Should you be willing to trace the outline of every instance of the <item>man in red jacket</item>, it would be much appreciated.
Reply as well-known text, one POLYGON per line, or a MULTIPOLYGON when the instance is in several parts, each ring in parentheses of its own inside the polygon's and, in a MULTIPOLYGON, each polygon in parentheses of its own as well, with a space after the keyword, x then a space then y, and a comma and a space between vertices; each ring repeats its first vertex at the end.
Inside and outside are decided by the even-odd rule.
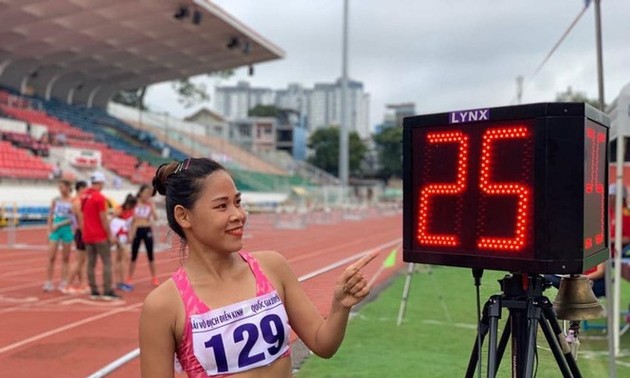
POLYGON ((112 242, 115 240, 110 229, 108 215, 107 202, 105 197, 101 193, 106 180, 105 175, 101 172, 94 172, 91 177, 91 187, 84 192, 81 198, 83 218, 83 238, 86 248, 88 260, 87 273, 91 292, 90 298, 95 300, 101 298, 105 300, 121 299, 114 291, 112 287, 112 268, 110 247, 112 242), (96 263, 97 256, 99 256, 103 265, 103 295, 99 292, 94 272, 96 263))

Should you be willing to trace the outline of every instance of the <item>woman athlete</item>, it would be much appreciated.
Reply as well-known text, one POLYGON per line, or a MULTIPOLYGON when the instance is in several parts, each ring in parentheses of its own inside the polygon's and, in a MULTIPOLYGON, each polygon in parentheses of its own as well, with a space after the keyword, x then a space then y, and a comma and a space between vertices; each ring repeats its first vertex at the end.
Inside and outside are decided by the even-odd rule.
POLYGON ((132 239, 132 245, 131 250, 132 254, 129 266, 128 276, 126 284, 131 288, 132 282, 141 242, 145 245, 153 285, 157 286, 159 283, 156 273, 154 261, 154 239, 152 229, 152 224, 157 219, 157 215, 155 206, 151 199, 152 195, 152 188, 147 185, 142 185, 139 190, 137 196, 137 203, 134 209, 132 225, 130 236, 132 239))
POLYGON ((140 319, 140 352, 142 377, 174 377, 174 360, 191 377, 291 377, 291 365, 289 339, 292 329, 312 352, 325 359, 334 355, 342 341, 351 307, 369 295, 369 285, 360 270, 377 255, 367 255, 346 269, 336 282, 329 316, 324 319, 306 295, 287 262, 281 255, 273 251, 247 252, 242 250, 242 238, 247 215, 241 204, 241 195, 230 176, 221 165, 209 159, 201 158, 160 166, 153 181, 154 188, 165 197, 167 217, 170 228, 180 236, 189 254, 182 266, 174 275, 151 292, 145 300, 140 319))
POLYGON ((69 271, 71 245, 74 239, 72 224, 74 215, 72 203, 72 183, 64 179, 58 182, 58 188, 60 195, 56 197, 52 200, 47 221, 48 229, 49 249, 46 273, 46 280, 43 286, 43 292, 52 292, 55 288, 53 281, 53 272, 59 246, 62 245, 62 258, 61 279, 57 288, 62 292, 66 290, 69 271))

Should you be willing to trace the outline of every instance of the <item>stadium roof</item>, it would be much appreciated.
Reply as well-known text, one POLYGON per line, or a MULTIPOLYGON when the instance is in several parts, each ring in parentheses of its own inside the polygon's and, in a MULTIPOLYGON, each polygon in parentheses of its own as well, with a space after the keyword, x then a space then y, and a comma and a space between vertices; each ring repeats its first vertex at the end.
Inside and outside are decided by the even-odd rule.
POLYGON ((280 58, 285 54, 282 50, 208 0, 0 0, 0 84, 36 94, 43 97, 90 105, 105 105, 111 96, 122 89, 135 89, 149 84, 223 70, 280 58))

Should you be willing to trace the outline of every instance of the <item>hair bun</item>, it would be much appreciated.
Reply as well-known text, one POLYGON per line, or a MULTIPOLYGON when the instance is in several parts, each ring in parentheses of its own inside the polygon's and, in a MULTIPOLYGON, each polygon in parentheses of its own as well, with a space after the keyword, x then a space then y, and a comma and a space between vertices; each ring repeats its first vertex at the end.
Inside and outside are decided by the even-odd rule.
POLYGON ((153 177, 152 182, 153 190, 153 194, 158 193, 161 195, 165 195, 166 191, 165 183, 161 181, 160 176, 159 178, 157 174, 153 177))
POLYGON ((179 163, 180 162, 173 162, 171 163, 165 163, 159 166, 156 171, 155 175, 152 180, 153 194, 158 193, 161 195, 166 195, 166 182, 168 178, 176 169, 179 163))

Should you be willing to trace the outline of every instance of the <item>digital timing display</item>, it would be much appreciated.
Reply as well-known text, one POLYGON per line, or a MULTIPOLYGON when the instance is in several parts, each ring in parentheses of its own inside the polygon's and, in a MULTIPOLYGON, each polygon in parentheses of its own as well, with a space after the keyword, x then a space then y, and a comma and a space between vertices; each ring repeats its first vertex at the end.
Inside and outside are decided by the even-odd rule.
POLYGON ((512 254, 531 255, 534 218, 531 206, 535 194, 534 182, 533 149, 535 132, 531 122, 491 123, 465 129, 446 127, 415 129, 412 135, 414 147, 419 153, 413 158, 419 173, 412 178, 417 192, 416 214, 418 223, 416 241, 419 246, 460 252, 471 251, 492 254, 512 254))
POLYGON ((464 111, 406 118, 404 124, 404 230, 403 245, 405 261, 462 266, 532 273, 580 273, 606 258, 608 250, 607 171, 607 157, 608 119, 602 114, 584 104, 552 103, 464 111))

